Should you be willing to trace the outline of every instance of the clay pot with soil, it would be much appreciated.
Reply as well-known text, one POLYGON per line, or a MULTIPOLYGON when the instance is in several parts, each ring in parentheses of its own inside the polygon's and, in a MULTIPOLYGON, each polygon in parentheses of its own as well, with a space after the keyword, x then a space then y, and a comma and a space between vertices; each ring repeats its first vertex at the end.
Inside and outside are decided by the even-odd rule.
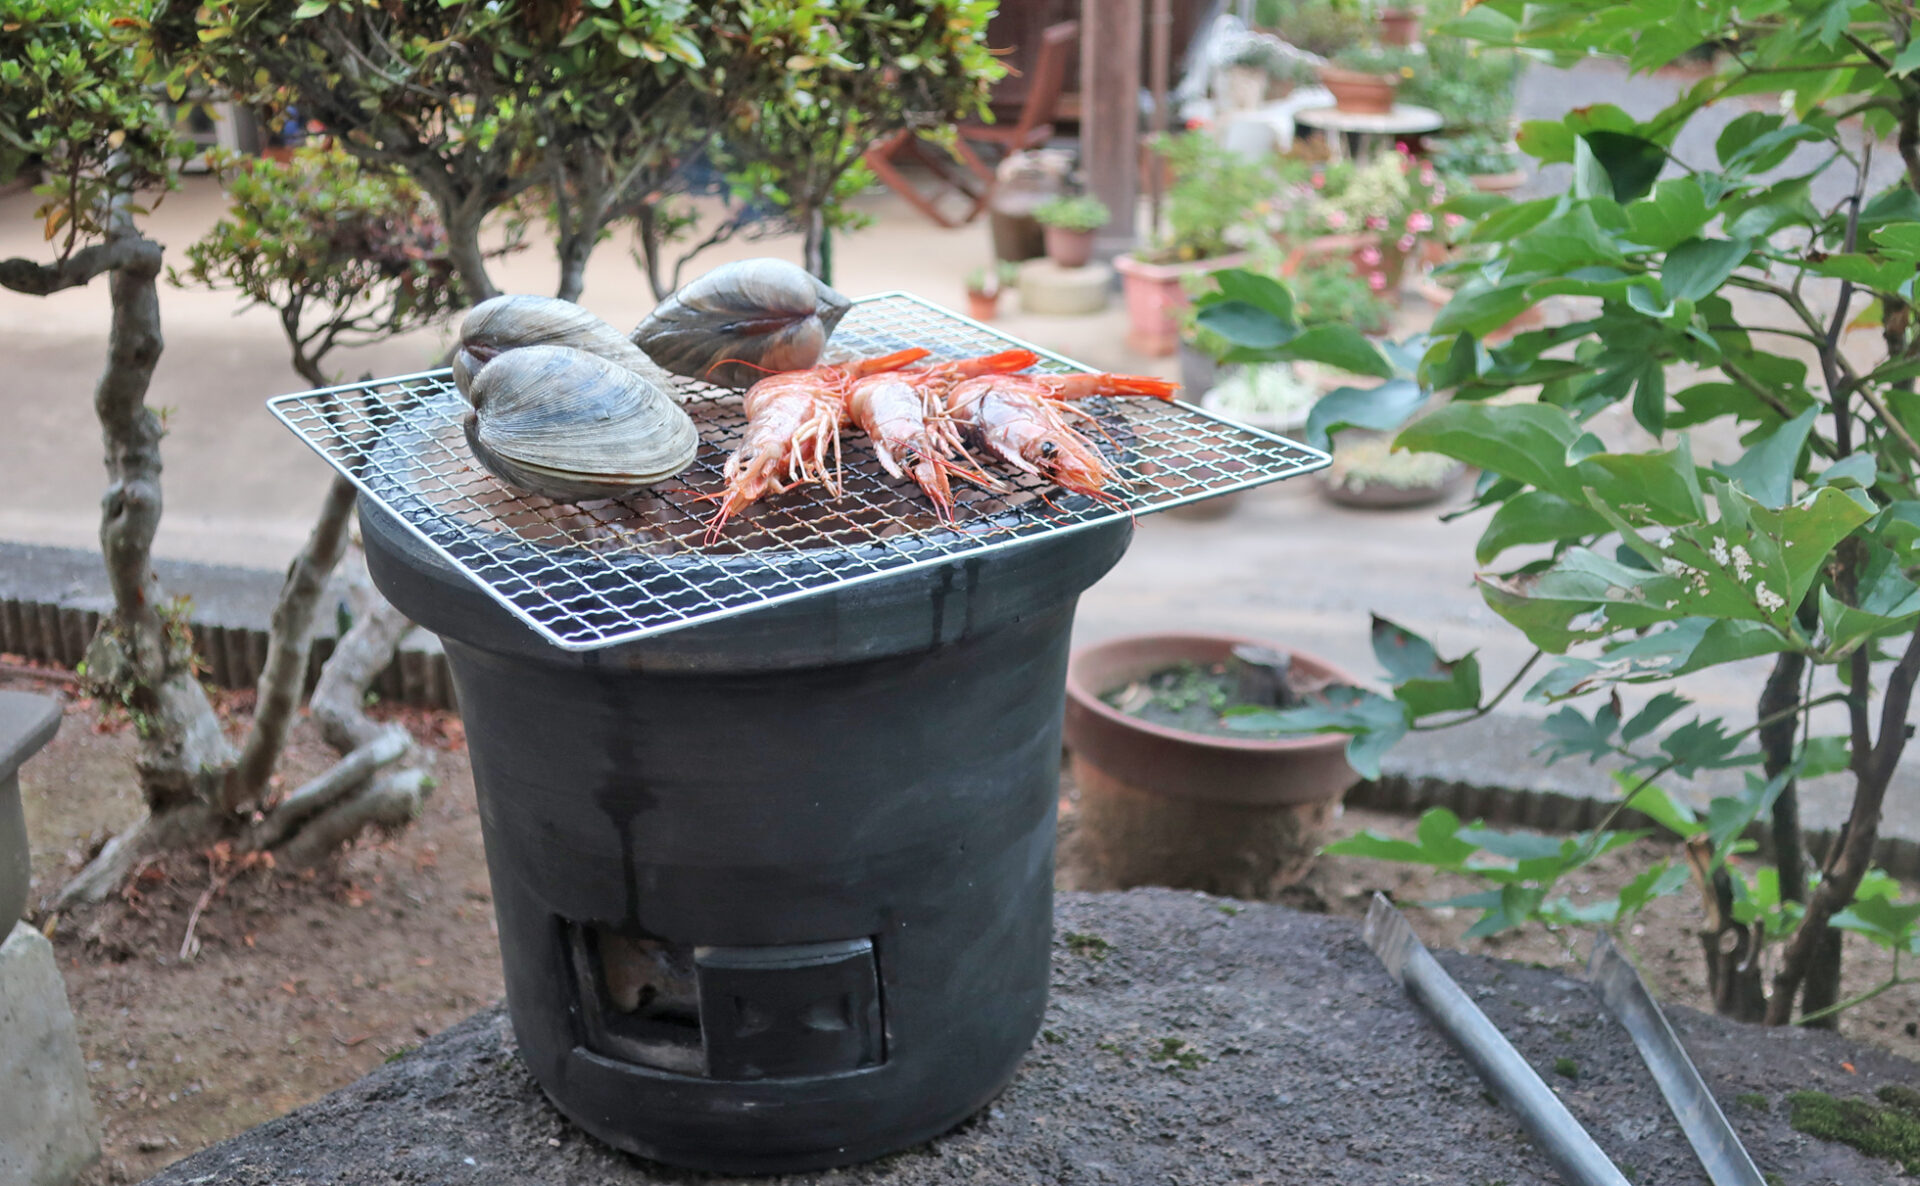
POLYGON ((1085 266, 1092 256, 1095 233, 1107 224, 1111 216, 1108 207, 1098 199, 1088 195, 1055 197, 1037 207, 1033 213, 1043 227, 1047 258, 1060 268, 1077 268, 1085 266))
POLYGON ((1406 47, 1413 45, 1419 36, 1423 10, 1419 8, 1382 8, 1377 13, 1378 37, 1383 45, 1406 47))
POLYGON ((977 321, 988 322, 996 318, 999 296, 1012 286, 1017 277, 1017 267, 1010 263, 998 262, 992 270, 976 269, 969 274, 966 280, 968 315, 977 321))
POLYGON ((1469 471, 1460 461, 1438 454, 1393 450, 1390 434, 1353 432, 1341 434, 1334 444, 1332 464, 1318 476, 1324 497, 1337 504, 1361 509, 1396 509, 1421 506, 1444 500, 1464 483, 1469 471))
POLYGON ((1321 84, 1333 95, 1336 108, 1343 113, 1387 115, 1393 110, 1399 79, 1392 75, 1363 72, 1329 64, 1320 68, 1318 74, 1321 84))
POLYGON ((1062 869, 1073 888, 1106 890, 1160 884, 1238 897, 1265 898, 1305 876, 1346 791, 1358 778, 1345 759, 1346 737, 1249 733, 1231 729, 1222 714, 1236 707, 1294 707, 1354 678, 1321 659, 1256 639, 1202 632, 1127 636, 1076 651, 1068 669, 1065 738, 1079 795, 1073 832, 1062 848, 1062 869))

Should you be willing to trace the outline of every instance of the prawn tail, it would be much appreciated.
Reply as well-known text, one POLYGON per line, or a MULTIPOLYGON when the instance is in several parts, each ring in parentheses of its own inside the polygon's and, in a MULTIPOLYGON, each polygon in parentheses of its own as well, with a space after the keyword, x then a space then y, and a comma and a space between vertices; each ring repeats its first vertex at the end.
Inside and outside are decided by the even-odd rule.
POLYGON ((1169 380, 1147 376, 1120 374, 1102 375, 1101 393, 1109 395, 1124 395, 1147 396, 1171 401, 1181 385, 1169 380))
POLYGON ((857 378, 899 369, 928 356, 932 352, 925 348, 914 347, 905 349, 881 356, 839 364, 848 375, 857 378))

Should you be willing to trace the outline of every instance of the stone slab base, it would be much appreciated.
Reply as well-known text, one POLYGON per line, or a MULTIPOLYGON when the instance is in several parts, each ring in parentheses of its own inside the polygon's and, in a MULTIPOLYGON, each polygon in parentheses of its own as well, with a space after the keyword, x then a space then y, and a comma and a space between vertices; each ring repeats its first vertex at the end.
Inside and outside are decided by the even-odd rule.
POLYGON ((35 929, 20 922, 0 947, 0 1183, 12 1186, 65 1186, 100 1155, 100 1131, 88 1090, 73 1017, 50 943, 35 929))
POLYGON ((1036 259, 1020 264, 1018 286, 1023 312, 1030 314, 1079 315, 1098 313, 1106 308, 1114 277, 1112 269, 1103 263, 1093 262, 1078 268, 1062 268, 1045 259, 1036 259))
MULTIPOLYGON (((1118 894, 1063 894, 1057 904, 1053 992, 1043 1031, 1011 1087, 983 1112, 933 1142, 869 1164, 823 1174, 752 1181, 870 1186, 1166 1184, 1198 1186, 1544 1183, 1560 1180, 1510 1115, 1489 1101, 1471 1070, 1390 980, 1348 921, 1163 889, 1118 894)), ((352 1086, 166 1169, 150 1186, 359 1186, 376 1183, 620 1186, 729 1181, 665 1169, 607 1149, 561 1118, 520 1063, 502 1010, 485 1010, 352 1086)), ((1439 959, 1557 1091, 1603 1149, 1638 1182, 1705 1186, 1706 1179, 1629 1040, 1581 982, 1544 970, 1450 952, 1439 959), (1555 1072, 1556 1059, 1570 1059, 1571 1078, 1555 1072)), ((1860 1097, 1887 1083, 1920 1083, 1920 1066, 1824 1032, 1755 1028, 1675 1008, 1673 1022, 1760 1168, 1790 1183, 1888 1183, 1899 1167, 1790 1130, 1784 1096, 1802 1088, 1860 1097)))

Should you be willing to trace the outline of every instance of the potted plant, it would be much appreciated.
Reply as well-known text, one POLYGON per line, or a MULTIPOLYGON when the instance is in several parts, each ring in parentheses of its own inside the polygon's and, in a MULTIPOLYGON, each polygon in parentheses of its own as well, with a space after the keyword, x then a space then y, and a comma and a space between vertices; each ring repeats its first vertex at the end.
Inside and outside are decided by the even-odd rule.
POLYGON ((1377 10, 1376 23, 1380 42, 1385 46, 1404 47, 1412 46, 1419 37, 1421 19, 1424 14, 1423 9, 1416 7, 1404 8, 1390 7, 1377 10))
POLYGON ((1174 174, 1163 212, 1164 223, 1147 249, 1115 259, 1115 267, 1121 274, 1129 318, 1128 345, 1138 352, 1154 356, 1172 355, 1181 339, 1176 314, 1190 300, 1186 282, 1240 262, 1242 247, 1281 186, 1273 164, 1263 160, 1250 160, 1224 148, 1203 131, 1194 131, 1157 139, 1155 146, 1174 174))
POLYGON ((1112 216, 1108 207, 1096 197, 1083 194, 1055 197, 1037 206, 1033 213, 1044 228, 1047 257, 1060 268, 1076 268, 1084 266, 1091 258, 1095 231, 1106 225, 1112 216))
POLYGON ((1293 47, 1321 58, 1331 57, 1343 50, 1363 43, 1370 33, 1367 19, 1353 6, 1328 0, 1263 0, 1256 8, 1254 25, 1261 31, 1271 33, 1293 47))
POLYGON ((1441 454, 1393 449, 1391 436, 1375 433, 1346 433, 1336 441, 1332 464, 1319 474, 1320 490, 1330 501, 1353 508, 1392 509, 1421 506, 1441 500, 1456 488, 1467 469, 1461 462, 1441 454))
POLYGON ((1329 63, 1319 69, 1319 80, 1333 94, 1338 110, 1353 114, 1387 114, 1393 109, 1397 90, 1403 80, 1415 78, 1426 63, 1424 55, 1407 48, 1373 45, 1348 47, 1334 55, 1329 63))
POLYGON ((991 268, 977 268, 971 271, 966 278, 969 316, 979 321, 992 321, 996 315, 999 296, 1017 280, 1017 265, 1001 260, 991 268))
POLYGON ((1511 137, 1494 137, 1478 130, 1429 142, 1435 165, 1445 172, 1464 177, 1477 191, 1489 193, 1507 193, 1526 183, 1523 155, 1511 137))
POLYGON ((1345 739, 1280 735, 1262 727, 1264 715, 1338 705, 1359 694, 1350 675, 1317 657, 1265 640, 1215 634, 1171 633, 1118 638, 1076 651, 1069 661, 1064 735, 1079 796, 1075 828, 1061 862, 1080 888, 1117 888, 1145 884, 1169 885, 1234 896, 1263 897, 1306 874, 1340 797, 1358 778, 1345 756, 1345 739))
POLYGON ((1313 174, 1307 184, 1295 186, 1294 199, 1286 204, 1286 216, 1276 233, 1289 247, 1283 271, 1290 276, 1317 262, 1339 258, 1387 304, 1397 306, 1406 261, 1444 225, 1444 215, 1435 212, 1448 196, 1445 180, 1431 163, 1402 152, 1380 155, 1363 165, 1338 161, 1313 174))

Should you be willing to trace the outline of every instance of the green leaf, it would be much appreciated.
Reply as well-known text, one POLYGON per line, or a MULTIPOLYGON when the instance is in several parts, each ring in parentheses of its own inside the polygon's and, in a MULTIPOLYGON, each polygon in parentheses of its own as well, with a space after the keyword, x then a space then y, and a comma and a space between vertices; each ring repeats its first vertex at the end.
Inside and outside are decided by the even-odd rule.
POLYGON ((1546 404, 1491 405, 1455 402, 1409 425, 1396 439, 1396 446, 1421 451, 1442 453, 1482 469, 1510 477, 1571 500, 1584 500, 1575 474, 1564 462, 1566 451, 1580 432, 1566 410, 1546 404))
POLYGON ((1755 819, 1769 811, 1795 773, 1791 768, 1769 779, 1750 773, 1745 775, 1746 789, 1740 797, 1717 797, 1710 802, 1707 821, 1708 837, 1714 853, 1713 869, 1725 863, 1729 843, 1740 836, 1755 819))
POLYGON ((1631 238, 1636 242, 1658 250, 1665 251, 1695 236, 1710 220, 1712 216, 1698 182, 1689 176, 1660 181, 1649 196, 1630 204, 1626 210, 1631 238))
POLYGON ((1916 921, 1920 919, 1920 902, 1899 905, 1887 897, 1857 897, 1851 905, 1830 918, 1832 925, 1861 934, 1883 946, 1913 951, 1920 945, 1920 937, 1916 937, 1916 921))
POLYGON ((1416 828, 1416 841, 1406 841, 1365 831, 1327 846, 1325 852, 1407 863, 1425 864, 1442 870, 1460 870, 1477 850, 1475 846, 1457 838, 1462 829, 1460 819, 1446 808, 1432 808, 1422 814, 1416 828))
POLYGON ((1620 725, 1619 709, 1616 700, 1600 705, 1591 720, 1573 706, 1565 706, 1544 721, 1542 726, 1550 739, 1539 747, 1545 763, 1550 765, 1571 757, 1586 756, 1590 765, 1616 752, 1613 738, 1620 725))
POLYGON ((1851 765, 1850 739, 1843 735, 1810 738, 1798 756, 1798 767, 1802 777, 1810 779, 1847 771, 1851 765))
POLYGON ((1427 392, 1411 380, 1395 379, 1373 388, 1342 387, 1320 398, 1309 413, 1306 436, 1308 444, 1324 450, 1329 447, 1331 434, 1344 428, 1355 427, 1386 431, 1400 428, 1427 401, 1427 392))
POLYGON ((1408 731, 1407 709, 1399 702, 1365 690, 1337 684, 1322 690, 1317 701, 1294 709, 1276 710, 1244 707, 1229 710, 1222 718, 1228 728, 1241 731, 1349 734, 1348 761, 1364 778, 1378 779, 1383 754, 1408 731))
POLYGON ((1672 716, 1692 703, 1684 697, 1670 691, 1662 691, 1652 698, 1647 705, 1623 726, 1621 731, 1622 741, 1629 745, 1650 733, 1672 716))
POLYGON ((1649 522, 1672 526, 1700 522, 1707 514, 1689 440, 1683 435, 1672 450, 1638 453, 1599 453, 1581 461, 1576 476, 1591 496, 1601 499, 1609 509, 1634 522, 1649 522))
POLYGON ((1446 675, 1445 667, 1431 643, 1426 639, 1374 613, 1371 617, 1371 644, 1376 658, 1388 674, 1390 682, 1396 685, 1410 679, 1435 679, 1446 675))
POLYGON ((1915 41, 1908 44, 1893 61, 1889 74, 1898 77, 1903 77, 1920 68, 1920 41, 1915 41))
POLYGON ((1474 281, 1461 286, 1436 316, 1430 332, 1439 336, 1464 332, 1480 337, 1507 324, 1535 303, 1524 281, 1492 285, 1474 281))
POLYGON ((1395 369, 1377 345, 1351 326, 1341 323, 1325 323, 1309 328, 1287 343, 1284 349, 1286 357, 1297 360, 1315 362, 1359 374, 1388 379, 1395 377, 1395 369))
POLYGON ((1752 241, 1745 239, 1706 239, 1694 238, 1686 241, 1668 252, 1661 271, 1662 284, 1669 299, 1697 301, 1717 291, 1752 251, 1752 241))
POLYGON ((1683 839, 1693 836, 1699 831, 1697 815, 1683 802, 1674 798, 1663 789, 1652 783, 1642 786, 1640 777, 1617 770, 1612 776, 1626 798, 1623 806, 1646 816, 1657 824, 1683 839))
POLYGON ((1592 147, 1587 137, 1575 137, 1573 148, 1573 169, 1572 192, 1576 199, 1589 199, 1599 196, 1613 196, 1613 182, 1592 147))
POLYGON ((1280 320, 1288 322, 1295 320, 1295 305, 1293 292, 1286 284, 1273 277, 1242 268, 1233 268, 1212 273, 1212 278, 1218 286, 1220 295, 1229 300, 1244 302, 1265 310, 1280 320))
POLYGON ((1728 734, 1722 720, 1695 720, 1682 724, 1661 739, 1660 748, 1672 761, 1675 775, 1689 779, 1701 769, 1716 769, 1746 764, 1757 760, 1758 754, 1737 754, 1742 739, 1728 734))
POLYGON ((1519 629, 1539 648, 1553 654, 1563 654, 1573 643, 1603 637, 1608 631, 1606 624, 1592 621, 1589 615, 1611 597, 1628 597, 1643 574, 1601 557, 1587 548, 1570 548, 1548 569, 1505 576, 1480 574, 1475 579, 1488 606, 1519 629))
POLYGON ((1603 129, 1590 132, 1581 137, 1611 182, 1611 197, 1623 204, 1642 197, 1652 188, 1666 162, 1666 152, 1660 145, 1630 133, 1603 129))
POLYGON ((1736 483, 1764 507, 1777 508, 1783 507, 1792 494, 1793 480, 1799 465, 1799 460, 1820 408, 1811 405, 1804 412, 1749 444, 1746 452, 1735 462, 1714 468, 1736 483))
POLYGON ((1664 364, 1657 358, 1647 355, 1633 371, 1635 385, 1632 406, 1632 411, 1635 421, 1657 438, 1664 432, 1667 407, 1664 364))
POLYGON ((1298 325, 1275 314, 1267 309, 1239 299, 1229 299, 1201 308, 1195 318, 1199 326, 1223 339, 1232 346, 1259 351, 1273 350, 1284 345, 1299 335, 1298 325))
POLYGON ((1796 606, 1804 599, 1833 548, 1856 528, 1873 516, 1873 512, 1864 507, 1848 493, 1834 487, 1822 487, 1806 494, 1778 512, 1762 511, 1754 515, 1754 521, 1782 542, 1790 583, 1787 595, 1789 605, 1796 606))
POLYGON ((1476 547, 1476 559, 1479 564, 1487 565, 1508 548, 1543 543, 1556 543, 1592 537, 1608 530, 1607 520, 1583 505, 1578 505, 1547 491, 1528 490, 1507 500, 1496 509, 1476 547))
POLYGON ((297 6, 292 14, 292 20, 304 20, 322 14, 332 7, 332 0, 306 0, 297 6))
POLYGON ((1666 861, 1662 861, 1643 870, 1622 887, 1618 896, 1619 917, 1636 914, 1653 900, 1672 894, 1688 883, 1690 875, 1687 865, 1666 861))
POLYGON ((1906 633, 1920 613, 1920 587, 1907 577, 1894 551, 1873 541, 1868 544, 1867 560, 1857 577, 1857 605, 1847 605, 1824 588, 1819 591, 1819 616, 1830 654, 1844 653, 1865 640, 1894 632, 1906 633))

